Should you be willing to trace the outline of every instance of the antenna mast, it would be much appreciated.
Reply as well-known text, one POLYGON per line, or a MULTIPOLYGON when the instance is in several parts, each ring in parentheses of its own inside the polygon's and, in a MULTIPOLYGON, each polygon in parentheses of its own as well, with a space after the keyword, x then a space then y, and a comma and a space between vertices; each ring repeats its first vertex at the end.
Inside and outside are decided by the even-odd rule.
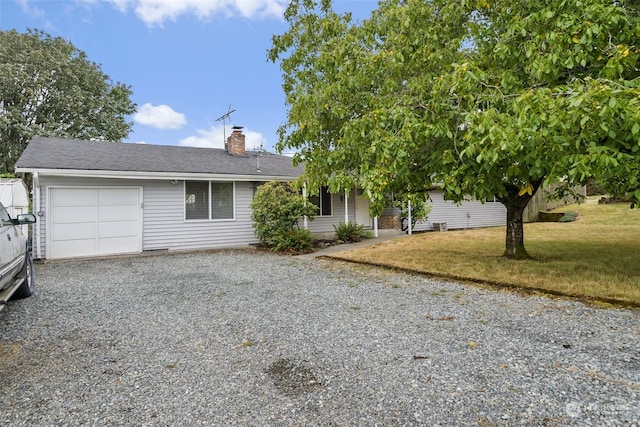
POLYGON ((237 110, 231 110, 231 104, 230 104, 227 112, 215 120, 218 121, 223 121, 223 141, 225 149, 227 148, 226 131, 226 119, 230 119, 230 115, 237 110))

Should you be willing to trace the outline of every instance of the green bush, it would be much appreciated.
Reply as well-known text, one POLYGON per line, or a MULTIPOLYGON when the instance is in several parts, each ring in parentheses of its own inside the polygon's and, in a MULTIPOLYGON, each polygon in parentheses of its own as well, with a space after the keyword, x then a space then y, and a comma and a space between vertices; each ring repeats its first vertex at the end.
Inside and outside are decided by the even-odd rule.
POLYGON ((253 225, 255 234, 262 244, 268 246, 275 246, 275 240, 282 243, 283 237, 278 235, 294 230, 299 230, 298 221, 305 216, 311 221, 315 218, 317 207, 304 199, 297 189, 290 183, 273 181, 262 185, 258 188, 251 204, 253 225))
POLYGON ((293 229, 289 230, 278 231, 271 239, 271 250, 275 252, 302 253, 311 252, 315 245, 315 239, 312 233, 306 229, 293 229))
POLYGON ((338 240, 351 243, 360 241, 364 239, 372 238, 373 234, 369 231, 364 229, 362 225, 350 222, 348 223, 340 222, 337 226, 333 225, 338 240))

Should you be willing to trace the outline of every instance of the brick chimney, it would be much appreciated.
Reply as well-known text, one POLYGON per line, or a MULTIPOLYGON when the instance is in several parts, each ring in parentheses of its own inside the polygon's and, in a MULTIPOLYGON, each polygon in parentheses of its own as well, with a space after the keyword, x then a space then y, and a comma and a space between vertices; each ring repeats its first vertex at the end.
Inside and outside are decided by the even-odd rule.
POLYGON ((230 154, 237 156, 245 156, 245 136, 242 132, 242 127, 238 126, 234 126, 232 134, 227 138, 227 149, 230 154))

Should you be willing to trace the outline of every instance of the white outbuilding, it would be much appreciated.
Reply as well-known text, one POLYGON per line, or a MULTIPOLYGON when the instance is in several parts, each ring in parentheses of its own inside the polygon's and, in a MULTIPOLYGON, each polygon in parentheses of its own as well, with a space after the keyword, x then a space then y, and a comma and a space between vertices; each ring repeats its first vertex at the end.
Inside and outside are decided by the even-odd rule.
MULTIPOLYGON (((0 201, 7 210, 9 214, 12 218, 16 218, 20 214, 24 214, 29 213, 29 195, 28 190, 25 184, 21 179, 15 178, 0 178, 0 201)), ((24 235, 27 235, 28 231, 28 225, 22 225, 24 235)))

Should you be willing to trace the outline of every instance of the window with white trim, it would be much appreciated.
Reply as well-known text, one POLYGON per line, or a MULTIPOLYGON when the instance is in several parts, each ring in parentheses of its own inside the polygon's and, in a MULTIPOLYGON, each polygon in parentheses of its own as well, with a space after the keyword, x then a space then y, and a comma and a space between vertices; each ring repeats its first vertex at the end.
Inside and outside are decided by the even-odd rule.
POLYGON ((234 219, 234 182, 204 181, 185 181, 185 220, 211 220, 234 219))
POLYGON ((331 194, 328 187, 322 187, 319 194, 315 195, 310 195, 308 198, 309 201, 318 207, 317 216, 332 216, 332 199, 331 194))

